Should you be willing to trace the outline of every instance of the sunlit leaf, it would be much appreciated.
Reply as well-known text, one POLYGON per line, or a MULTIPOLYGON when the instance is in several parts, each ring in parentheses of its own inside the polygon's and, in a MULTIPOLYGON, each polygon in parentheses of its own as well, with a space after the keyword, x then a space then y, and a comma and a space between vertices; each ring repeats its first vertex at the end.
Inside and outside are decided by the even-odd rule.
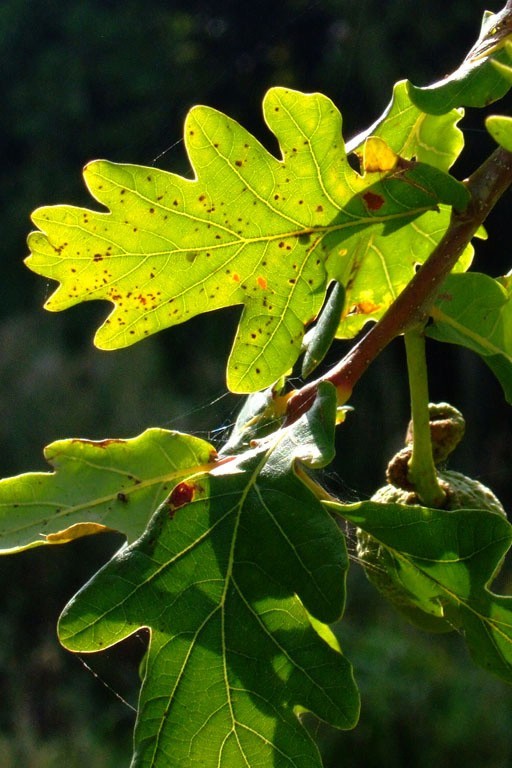
POLYGON ((319 467, 331 458, 336 404, 334 388, 323 384, 314 409, 301 420, 190 483, 190 493, 172 491, 171 497, 184 503, 161 506, 140 539, 118 553, 69 603, 59 622, 59 639, 71 650, 86 652, 102 650, 146 626, 150 629, 150 644, 146 659, 135 738, 134 768, 202 765, 206 768, 242 768, 259 765, 293 768, 321 768, 318 750, 296 716, 307 709, 338 728, 350 728, 357 722, 359 702, 350 667, 325 624, 338 618, 343 611, 347 560, 343 536, 326 510, 296 474, 300 462, 319 467))
POLYGON ((382 116, 368 129, 347 142, 347 153, 354 152, 361 158, 366 140, 369 136, 382 138, 396 154, 408 160, 416 159, 445 171, 449 170, 458 157, 464 145, 464 136, 458 125, 464 114, 464 109, 451 109, 440 115, 433 115, 419 109, 409 96, 407 81, 401 81, 395 84, 391 101, 382 116))
MULTIPOLYGON (((363 232, 351 244, 356 255, 352 263, 352 271, 347 283, 344 313, 336 335, 340 338, 353 338, 368 321, 378 321, 417 271, 417 266, 425 261, 444 234, 449 224, 450 214, 446 208, 437 213, 426 213, 408 227, 394 233, 393 244, 394 250, 383 251, 380 244, 369 232, 367 237, 363 232)), ((454 272, 464 271, 470 266, 473 256, 473 247, 469 246, 456 264, 454 272)))
MULTIPOLYGON (((392 171, 374 164, 371 171, 359 175, 348 163, 341 132, 341 115, 328 97, 273 88, 264 99, 265 120, 280 142, 282 160, 273 156, 236 122, 213 109, 195 106, 185 123, 185 145, 196 176, 192 180, 151 168, 97 161, 87 165, 83 176, 92 195, 110 211, 101 213, 68 206, 41 208, 32 217, 39 230, 28 238, 32 254, 26 262, 33 271, 61 283, 45 306, 57 311, 86 300, 105 299, 116 306, 96 334, 96 345, 106 349, 120 348, 200 313, 232 305, 244 306, 228 366, 228 385, 233 391, 250 392, 269 386, 292 367, 300 353, 305 327, 318 315, 330 278, 346 284, 360 268, 367 251, 385 264, 403 247, 400 229, 443 204, 463 209, 469 200, 464 186, 435 166, 415 161, 398 160, 392 171)), ((445 228, 444 214, 431 213, 428 225, 420 223, 425 252, 436 232, 445 228)), ((377 277, 387 294, 395 294, 401 286, 388 283, 391 272, 377 277)))
POLYGON ((141 535, 153 513, 169 494, 170 489, 185 475, 190 476, 195 471, 202 472, 216 454, 211 445, 199 438, 161 429, 149 429, 138 437, 126 440, 114 439, 99 441, 76 439, 56 441, 45 448, 44 457, 55 470, 50 473, 30 473, 0 480, 0 553, 14 552, 48 544, 59 544, 104 530, 117 530, 133 541, 141 535))
POLYGON ((496 142, 508 151, 512 153, 512 118, 507 116, 489 116, 486 121, 486 126, 489 132, 496 142))
MULTIPOLYGON (((351 263, 351 273, 345 281, 346 287, 345 308, 337 333, 338 338, 353 338, 367 322, 379 319, 413 276, 418 266, 430 255, 449 225, 451 209, 441 204, 438 212, 428 212, 418 218, 405 229, 394 234, 393 248, 383 248, 371 232, 358 234, 351 246, 354 257, 351 263)), ((381 118, 365 132, 357 136, 347 144, 347 152, 354 152, 363 164, 367 138, 381 138, 399 157, 409 160, 415 159, 447 171, 459 156, 464 144, 463 134, 457 125, 463 115, 463 110, 453 109, 441 115, 433 115, 423 112, 411 101, 405 80, 395 84, 392 100, 381 118)), ((464 271, 470 266, 473 256, 473 247, 469 245, 455 267, 455 271, 464 271)))

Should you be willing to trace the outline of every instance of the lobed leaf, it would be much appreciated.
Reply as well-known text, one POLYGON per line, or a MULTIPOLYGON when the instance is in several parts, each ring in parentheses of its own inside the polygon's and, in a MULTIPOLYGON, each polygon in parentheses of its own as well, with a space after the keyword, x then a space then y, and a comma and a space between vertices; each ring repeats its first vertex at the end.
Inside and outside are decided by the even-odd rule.
POLYGON ((142 534, 151 516, 169 494, 170 489, 185 475, 205 470, 216 454, 212 446, 199 438, 153 427, 131 440, 112 439, 97 441, 74 439, 57 441, 46 447, 43 455, 55 471, 49 473, 29 473, 0 480, 0 553, 4 554, 49 544, 62 544, 82 536, 109 530, 120 531, 130 543, 142 534))
POLYGON ((371 127, 348 142, 346 147, 347 153, 353 152, 362 160, 366 138, 372 136, 382 138, 394 152, 401 157, 409 160, 414 159, 445 171, 449 170, 460 154, 464 145, 464 134, 457 125, 464 115, 464 109, 450 109, 437 116, 421 110, 411 99, 408 90, 408 82, 404 80, 396 83, 393 89, 392 99, 383 114, 371 127))
POLYGON ((441 615, 450 610, 457 616, 458 629, 462 632, 475 662, 512 684, 512 598, 493 594, 489 588, 512 541, 512 527, 502 515, 484 510, 465 510, 447 511, 397 504, 385 504, 368 501, 347 505, 325 501, 325 506, 368 533, 388 550, 399 565, 399 570, 394 575, 416 600, 419 607, 429 610, 434 615, 441 615))
MULTIPOLYGON (((91 194, 110 211, 101 213, 69 206, 41 208, 32 215, 40 230, 29 237, 31 254, 26 263, 35 272, 61 283, 45 305, 49 310, 61 310, 85 300, 102 299, 114 303, 114 309, 96 334, 95 343, 106 350, 122 347, 201 313, 232 305, 244 305, 228 366, 228 385, 234 392, 260 391, 288 372, 300 353, 305 327, 319 314, 329 280, 335 279, 346 285, 361 268, 361 261, 376 254, 384 265, 404 243, 397 233, 406 225, 443 204, 463 209, 468 199, 466 188, 439 168, 417 161, 403 162, 395 152, 392 166, 379 167, 380 156, 359 175, 348 163, 341 132, 341 116, 328 97, 273 88, 264 99, 265 120, 280 142, 282 160, 273 156, 235 121, 208 107, 194 107, 185 123, 185 143, 196 177, 191 180, 151 168, 96 161, 85 167, 84 177, 91 194)), ((438 232, 446 227, 446 215, 433 213, 428 225, 420 224, 423 256, 438 232)), ((400 289, 402 274, 391 286, 385 269, 376 277, 388 299, 400 289)))
MULTIPOLYGON (((450 224, 451 208, 441 205, 438 211, 425 213, 404 229, 394 233, 393 241, 385 244, 376 240, 373 232, 363 233, 355 238, 352 247, 354 255, 350 274, 346 280, 345 308, 336 334, 338 338, 353 338, 368 321, 377 321, 412 278, 418 266, 428 257, 450 224)), ((407 160, 418 160, 447 172, 459 155, 464 145, 464 137, 457 125, 464 113, 462 109, 452 109, 441 115, 432 115, 424 112, 415 105, 408 94, 406 80, 395 84, 392 100, 381 117, 365 132, 357 136, 347 144, 347 152, 354 152, 362 164, 368 137, 381 138, 396 155, 407 160)), ((470 244, 454 269, 462 272, 469 267, 473 258, 473 248, 470 244)))
MULTIPOLYGON (((417 219, 408 227, 400 230, 394 234, 393 241, 386 243, 385 247, 369 232, 367 237, 362 235, 353 244, 355 254, 353 259, 351 272, 347 280, 345 307, 336 335, 339 338, 351 338, 357 334, 368 321, 378 321, 404 288, 411 280, 419 265, 425 261, 444 234, 449 224, 450 214, 449 208, 442 207, 439 213, 427 213, 417 219)), ((464 271, 470 266, 474 252, 472 246, 468 246, 454 268, 454 272, 464 271)))
POLYGON ((500 381, 508 401, 512 403, 512 303, 511 299, 512 283, 509 276, 496 280, 484 274, 472 273, 450 275, 444 283, 440 293, 430 311, 433 322, 426 327, 426 335, 439 341, 457 344, 473 350, 482 357, 500 381))
POLYGON ((336 404, 334 388, 324 384, 310 414, 209 473, 188 481, 189 494, 172 492, 141 538, 115 555, 69 603, 59 621, 59 639, 70 650, 88 652, 104 649, 145 626, 151 630, 136 728, 133 768, 201 765, 207 768, 271 765, 281 768, 321 768, 318 751, 296 716, 307 709, 338 728, 351 728, 357 721, 359 701, 350 666, 324 623, 338 619, 344 606, 347 556, 342 534, 320 502, 302 482, 294 469, 297 462, 320 467, 331 457, 336 404))

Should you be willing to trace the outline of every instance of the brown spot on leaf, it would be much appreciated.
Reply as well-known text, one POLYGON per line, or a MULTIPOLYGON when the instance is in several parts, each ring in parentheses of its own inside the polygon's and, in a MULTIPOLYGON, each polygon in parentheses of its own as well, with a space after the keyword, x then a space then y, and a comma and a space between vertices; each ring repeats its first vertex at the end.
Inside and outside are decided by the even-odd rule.
POLYGON ((383 205, 385 201, 383 197, 380 195, 370 191, 368 191, 363 194, 363 199, 366 206, 368 210, 373 211, 379 210, 383 205))
POLYGON ((88 445, 102 449, 106 448, 113 444, 124 444, 126 441, 122 439, 113 438, 101 440, 91 440, 83 438, 75 438, 70 441, 76 443, 80 443, 88 445))
POLYGON ((362 301, 352 306, 348 314, 354 315, 358 315, 363 314, 367 315, 379 310, 380 306, 370 301, 362 301))

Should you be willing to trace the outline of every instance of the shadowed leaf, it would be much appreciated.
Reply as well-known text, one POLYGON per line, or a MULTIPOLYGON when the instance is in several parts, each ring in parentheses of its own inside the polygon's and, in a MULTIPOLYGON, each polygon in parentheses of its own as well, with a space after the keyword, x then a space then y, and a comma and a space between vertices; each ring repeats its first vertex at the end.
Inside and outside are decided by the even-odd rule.
POLYGON ((69 650, 98 652, 145 626, 151 631, 135 735, 134 767, 163 768, 193 766, 237 768, 260 765, 293 768, 321 768, 318 751, 296 715, 307 709, 338 728, 354 727, 360 705, 350 666, 324 623, 337 619, 343 611, 347 557, 343 536, 323 506, 297 476, 294 468, 297 462, 320 467, 331 458, 336 404, 334 388, 323 384, 314 410, 290 427, 281 430, 241 456, 194 480, 195 492, 170 515, 168 505, 162 505, 139 540, 119 552, 70 602, 59 621, 59 638, 69 650))
POLYGON ((512 283, 509 276, 496 280, 484 274, 471 272, 466 274, 450 275, 444 283, 435 302, 430 311, 433 322, 425 329, 426 335, 436 340, 461 345, 478 353, 496 375, 504 390, 507 401, 512 402, 512 307, 511 297, 512 283))
POLYGON ((485 11, 479 39, 462 64, 455 72, 436 83, 427 87, 420 88, 409 83, 408 88, 411 99, 421 110, 435 114, 443 114, 453 108, 462 106, 477 107, 484 107, 501 98, 506 94, 511 85, 499 70, 499 65, 509 65, 512 61, 509 42, 512 31, 512 9, 505 9, 495 14, 485 11))
POLYGON ((395 504, 384 504, 369 501, 348 505, 327 502, 326 506, 372 536, 390 552, 397 565, 393 576, 410 595, 416 604, 436 615, 451 612, 456 616, 458 629, 462 632, 475 662, 512 684, 512 598, 494 594, 489 588, 512 541, 512 527, 501 514, 484 510, 465 510, 447 511, 395 504))

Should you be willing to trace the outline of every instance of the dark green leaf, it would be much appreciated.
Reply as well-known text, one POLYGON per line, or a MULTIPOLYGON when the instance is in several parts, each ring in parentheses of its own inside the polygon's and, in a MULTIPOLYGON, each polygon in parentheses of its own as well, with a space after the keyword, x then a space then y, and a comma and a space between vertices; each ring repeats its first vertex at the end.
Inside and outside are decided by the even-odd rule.
POLYGON ((481 31, 478 41, 468 54, 461 66, 453 73, 431 86, 420 88, 408 83, 408 90, 412 101, 422 110, 429 113, 441 115, 456 107, 466 106, 473 107, 483 107, 503 97, 511 86, 494 65, 494 62, 507 65, 512 62, 510 48, 506 44, 512 32, 512 10, 504 9, 496 14, 484 13, 481 31))
POLYGON ((502 515, 484 510, 465 510, 447 511, 397 504, 383 504, 369 501, 348 505, 326 502, 326 506, 372 536, 388 550, 398 564, 396 574, 405 590, 415 597, 416 604, 432 614, 455 611, 460 628, 476 663, 512 684, 512 598, 496 595, 488 588, 512 542, 512 527, 502 515))
POLYGON ((305 352, 302 367, 302 377, 308 377, 322 361, 330 348, 340 322, 345 299, 345 289, 340 283, 336 281, 328 297, 315 326, 307 335, 305 339, 305 352))
POLYGON ((295 424, 267 438, 244 455, 227 460, 211 473, 190 480, 189 501, 177 507, 175 490, 138 541, 118 553, 70 602, 59 621, 59 638, 71 651, 99 651, 148 626, 152 630, 135 734, 134 768, 183 768, 195 765, 229 768, 270 765, 280 768, 321 768, 318 751, 296 716, 306 709, 338 728, 351 728, 357 721, 359 703, 351 669, 324 623, 337 619, 343 611, 347 558, 343 537, 326 510, 297 475, 300 463, 320 467, 331 457, 336 404, 334 388, 323 384, 314 409, 295 424))
POLYGON ((461 345, 478 353, 495 373, 503 387, 508 401, 512 395, 512 318, 511 283, 510 278, 494 279, 484 274, 471 272, 463 274, 450 275, 445 282, 430 312, 433 322, 426 329, 426 334, 435 340, 461 345))

